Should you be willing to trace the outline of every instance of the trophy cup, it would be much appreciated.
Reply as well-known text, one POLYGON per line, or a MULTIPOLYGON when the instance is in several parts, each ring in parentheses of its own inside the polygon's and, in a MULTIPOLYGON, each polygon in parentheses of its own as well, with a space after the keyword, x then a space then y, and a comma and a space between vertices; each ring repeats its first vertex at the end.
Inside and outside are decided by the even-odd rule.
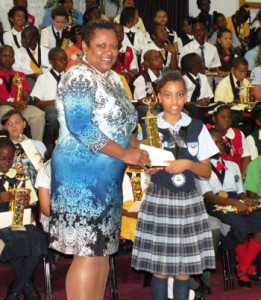
POLYGON ((154 106, 158 103, 158 100, 154 92, 151 95, 142 99, 143 103, 147 105, 148 106, 148 110, 146 116, 142 118, 145 120, 145 121, 148 145, 153 146, 157 148, 161 148, 162 144, 159 135, 157 123, 157 116, 152 113, 152 110, 154 106))
POLYGON ((240 99, 240 103, 243 104, 247 105, 247 110, 250 111, 254 108, 255 104, 254 99, 253 88, 255 87, 251 85, 252 78, 247 78, 248 82, 249 80, 249 85, 247 86, 241 86, 240 89, 239 97, 240 99), (243 90, 246 89, 246 94, 244 94, 243 90))
POLYGON ((23 88, 22 83, 23 79, 19 74, 17 71, 13 79, 13 83, 17 86, 17 92, 16 101, 18 102, 22 101, 22 86, 23 88))
POLYGON ((13 211, 13 215, 12 222, 11 226, 12 230, 25 230, 25 228, 23 225, 24 205, 23 198, 24 200, 24 195, 29 195, 31 191, 31 190, 25 187, 25 183, 30 177, 27 171, 27 168, 23 167, 23 173, 21 174, 17 174, 16 177, 17 181, 18 179, 16 186, 11 190, 10 190, 13 194, 14 195, 14 199, 9 203, 9 211, 13 211))

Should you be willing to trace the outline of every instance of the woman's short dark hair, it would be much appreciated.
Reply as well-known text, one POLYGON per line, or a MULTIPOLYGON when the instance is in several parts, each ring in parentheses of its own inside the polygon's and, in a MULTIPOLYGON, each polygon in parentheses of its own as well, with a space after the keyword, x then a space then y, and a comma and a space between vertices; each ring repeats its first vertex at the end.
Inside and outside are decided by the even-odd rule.
POLYGON ((83 26, 82 35, 82 40, 89 46, 90 46, 90 42, 95 36, 95 31, 99 29, 102 29, 113 30, 117 37, 117 34, 113 25, 111 22, 103 20, 98 20, 96 21, 92 21, 87 24, 83 26))
POLYGON ((124 26, 129 22, 135 18, 135 12, 136 8, 134 7, 125 7, 122 11, 120 17, 120 24, 122 24, 124 26))
POLYGON ((186 85, 184 80, 181 74, 180 74, 176 72, 172 72, 165 75, 160 79, 156 81, 156 86, 157 92, 161 92, 159 91, 169 82, 177 82, 179 81, 183 83, 185 91, 186 89, 186 85))
POLYGON ((13 22, 9 19, 12 18, 13 18, 15 13, 15 12, 20 11, 24 12, 25 16, 25 21, 27 21, 28 17, 28 13, 26 8, 22 6, 16 6, 12 8, 11 8, 8 13, 8 18, 11 25, 12 26, 13 26, 13 22))

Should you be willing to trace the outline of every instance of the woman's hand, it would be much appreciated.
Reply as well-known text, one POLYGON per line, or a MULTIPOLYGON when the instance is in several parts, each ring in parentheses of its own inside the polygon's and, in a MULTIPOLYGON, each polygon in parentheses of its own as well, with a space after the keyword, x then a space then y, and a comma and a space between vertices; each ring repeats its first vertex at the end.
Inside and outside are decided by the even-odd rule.
POLYGON ((142 150, 138 148, 132 148, 130 149, 125 149, 125 153, 123 158, 122 159, 126 164, 135 165, 140 166, 140 167, 145 169, 147 165, 149 168, 151 165, 151 163, 148 152, 144 150, 142 150))
POLYGON ((14 196, 12 192, 1 192, 0 195, 0 203, 4 203, 8 202, 8 203, 14 199, 14 196))
POLYGON ((169 165, 165 167, 165 171, 172 174, 175 174, 184 172, 184 171, 189 169, 190 160, 186 159, 177 159, 179 160, 170 161, 166 161, 170 164, 169 165))

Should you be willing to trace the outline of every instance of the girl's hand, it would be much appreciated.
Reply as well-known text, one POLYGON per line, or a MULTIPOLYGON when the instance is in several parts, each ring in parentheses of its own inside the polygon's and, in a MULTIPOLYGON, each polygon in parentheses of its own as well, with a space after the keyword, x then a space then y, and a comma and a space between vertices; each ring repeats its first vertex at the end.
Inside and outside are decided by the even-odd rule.
POLYGON ((15 166, 14 169, 16 170, 17 174, 23 174, 24 173, 23 168, 24 167, 19 166, 15 166))
POLYGON ((199 105, 204 106, 208 106, 210 102, 210 98, 203 98, 197 101, 199 104, 199 105))
POLYGON ((177 159, 179 160, 170 161, 166 161, 170 164, 166 167, 165 166, 165 171, 172 174, 175 174, 184 172, 184 171, 189 169, 189 167, 190 161, 187 159, 177 159))
POLYGON ((168 43, 164 45, 164 50, 168 51, 172 54, 176 53, 176 50, 173 44, 167 39, 166 42, 168 43))
POLYGON ((150 168, 146 168, 145 171, 146 173, 151 175, 155 174, 160 171, 164 169, 163 167, 152 167, 150 168))
POLYGON ((14 197, 14 196, 12 192, 0 192, 0 203, 4 203, 8 202, 8 203, 15 198, 14 197))

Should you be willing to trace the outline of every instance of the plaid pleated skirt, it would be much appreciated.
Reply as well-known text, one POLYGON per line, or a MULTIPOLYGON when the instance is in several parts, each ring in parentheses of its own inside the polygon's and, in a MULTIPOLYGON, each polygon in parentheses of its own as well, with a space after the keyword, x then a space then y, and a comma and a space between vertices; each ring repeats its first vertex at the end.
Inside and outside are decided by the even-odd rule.
POLYGON ((156 274, 160 274, 170 276, 174 276, 180 274, 189 275, 200 274, 206 269, 215 269, 215 256, 213 248, 212 234, 203 200, 196 190, 193 190, 188 193, 181 192, 175 193, 161 186, 151 183, 141 207, 138 218, 132 255, 132 267, 138 270, 144 270, 156 274))

